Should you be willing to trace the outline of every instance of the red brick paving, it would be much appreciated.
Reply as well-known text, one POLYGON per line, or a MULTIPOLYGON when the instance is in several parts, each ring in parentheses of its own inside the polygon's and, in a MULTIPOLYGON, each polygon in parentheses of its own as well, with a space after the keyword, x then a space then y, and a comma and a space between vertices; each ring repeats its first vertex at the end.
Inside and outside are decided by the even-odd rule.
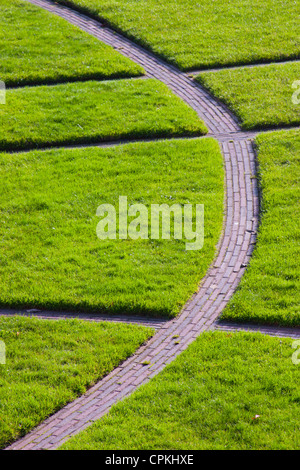
MULTIPOLYGON (((217 138, 223 151, 226 173, 226 214, 223 233, 218 246, 218 254, 199 288, 178 317, 160 325, 154 337, 139 349, 136 353, 90 389, 85 394, 50 417, 30 433, 10 446, 10 450, 27 450, 56 449, 70 437, 85 428, 108 412, 113 404, 122 399, 159 372, 204 331, 213 328, 223 328, 215 322, 233 294, 249 262, 258 225, 259 201, 257 182, 252 176, 256 174, 255 152, 250 138, 256 134, 242 133, 235 117, 222 105, 192 80, 188 75, 181 72, 98 22, 70 9, 46 0, 27 0, 62 17, 106 43, 111 45, 125 55, 143 66, 148 76, 154 77, 164 82, 179 96, 193 108, 209 127, 209 134, 217 138), (144 361, 149 361, 149 365, 143 365, 144 361)), ((236 324, 228 327, 237 328, 236 324)))

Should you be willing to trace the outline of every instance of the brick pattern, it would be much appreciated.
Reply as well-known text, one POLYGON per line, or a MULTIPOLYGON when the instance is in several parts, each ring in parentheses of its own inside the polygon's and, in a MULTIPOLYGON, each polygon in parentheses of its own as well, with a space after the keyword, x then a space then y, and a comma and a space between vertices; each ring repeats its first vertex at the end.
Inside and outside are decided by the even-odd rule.
POLYGON ((113 47, 143 66, 148 75, 163 81, 179 96, 195 109, 209 127, 210 134, 218 138, 223 151, 226 174, 226 207, 223 233, 218 246, 216 258, 202 282, 197 293, 191 298, 179 316, 160 325, 155 335, 133 355, 79 398, 56 413, 23 438, 11 445, 8 450, 27 450, 56 449, 71 436, 76 434, 107 413, 112 405, 130 394, 138 387, 157 374, 204 331, 215 327, 217 319, 234 292, 246 268, 255 245, 259 211, 259 198, 256 175, 255 153, 249 134, 242 134, 237 121, 225 107, 207 93, 186 74, 182 73, 98 22, 70 9, 46 0, 27 0, 55 13, 113 47))

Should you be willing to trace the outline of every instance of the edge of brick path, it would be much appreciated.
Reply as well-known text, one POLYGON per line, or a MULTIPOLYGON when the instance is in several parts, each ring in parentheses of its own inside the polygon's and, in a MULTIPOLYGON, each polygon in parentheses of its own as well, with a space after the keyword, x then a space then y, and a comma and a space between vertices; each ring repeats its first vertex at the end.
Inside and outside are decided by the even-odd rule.
POLYGON ((254 332, 252 333, 258 332, 272 336, 281 337, 286 337, 296 339, 300 338, 300 328, 296 327, 290 327, 267 325, 262 324, 244 323, 239 323, 223 321, 216 321, 211 328, 213 330, 218 330, 232 332, 241 331, 254 332))
POLYGON ((161 325, 155 335, 132 356, 92 387, 83 395, 50 417, 31 432, 8 447, 7 450, 29 450, 56 449, 69 438, 87 427, 107 413, 112 405, 130 394, 152 377, 157 374, 205 330, 211 329, 234 292, 248 264, 255 245, 259 213, 259 198, 256 174, 255 150, 248 134, 237 136, 241 132, 237 119, 222 105, 184 73, 169 65, 134 43, 95 20, 67 7, 55 4, 48 0, 26 0, 58 15, 116 49, 144 67, 148 75, 162 81, 195 110, 209 128, 209 135, 217 138, 222 135, 223 139, 218 139, 223 153, 226 177, 226 207, 223 233, 219 242, 216 258, 201 283, 198 291, 188 302, 179 316, 161 325))
POLYGON ((65 19, 70 23, 117 50, 123 55, 142 66, 149 77, 155 78, 165 83, 176 94, 189 104, 205 122, 209 129, 211 134, 238 132, 240 129, 237 118, 225 108, 223 104, 214 98, 197 83, 192 80, 187 74, 168 64, 150 52, 100 22, 85 15, 71 8, 56 3, 50 0, 25 0, 31 3, 57 15, 65 19))
POLYGON ((7 309, 1 308, 0 311, 0 316, 10 317, 15 315, 49 320, 72 319, 76 319, 88 321, 99 322, 122 323, 144 325, 156 329, 161 328, 168 320, 164 318, 149 317, 129 315, 109 315, 93 313, 89 313, 62 311, 51 311, 33 308, 27 310, 8 308, 7 309))
POLYGON ((300 59, 298 58, 292 58, 290 59, 281 59, 276 61, 268 62, 253 63, 237 65, 224 65, 226 66, 213 67, 208 69, 204 69, 192 70, 186 73, 190 75, 191 76, 195 76, 208 72, 218 72, 224 70, 224 69, 229 70, 234 70, 243 68, 247 68, 249 69, 257 67, 263 68, 264 67, 278 65, 283 65, 283 66, 288 64, 299 63, 300 59))

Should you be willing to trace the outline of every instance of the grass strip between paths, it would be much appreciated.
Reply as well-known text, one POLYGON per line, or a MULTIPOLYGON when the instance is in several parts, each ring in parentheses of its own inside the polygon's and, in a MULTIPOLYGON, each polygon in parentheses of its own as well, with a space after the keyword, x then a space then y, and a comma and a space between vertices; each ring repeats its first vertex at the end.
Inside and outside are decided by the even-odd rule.
POLYGON ((300 77, 300 62, 299 63, 275 64, 257 67, 222 70, 215 72, 205 72, 198 75, 196 79, 210 91, 215 96, 224 102, 240 119, 242 128, 246 130, 279 127, 292 127, 300 124, 300 115, 299 92, 297 90, 300 77))
POLYGON ((16 316, 11 318, 0 317, 0 340, 5 343, 6 353, 6 364, 0 364, 0 442, 1 449, 28 432, 49 416, 82 394, 92 385, 111 371, 131 354, 153 334, 153 330, 135 325, 89 322, 77 320, 44 320, 16 316))
POLYGON ((1 0, 0 9, 0 35, 1 47, 0 80, 4 81, 7 87, 12 87, 36 84, 42 84, 95 79, 122 78, 142 75, 144 71, 141 67, 123 56, 117 51, 59 17, 27 2, 22 0, 1 0))
MULTIPOLYGON (((224 170, 219 144, 212 138, 129 144, 107 148, 65 149, 0 155, 0 185, 3 189, 0 204, 1 222, 0 235, 0 274, 1 280, 0 305, 19 307, 39 306, 49 310, 75 310, 122 314, 131 314, 173 317, 177 314, 188 299, 198 288, 198 284, 213 260, 223 221, 224 183, 224 170), (204 244, 201 250, 186 250, 185 231, 181 240, 173 236, 173 218, 171 214, 170 239, 152 238, 151 231, 151 208, 153 204, 172 206, 191 204, 195 231, 195 204, 204 204, 204 244), (128 209, 134 204, 143 204, 148 211, 147 239, 119 238, 119 196, 126 196, 128 209), (111 204, 116 211, 116 239, 98 239, 96 230, 101 218, 95 214, 101 204, 111 204)), ((137 218, 128 214, 128 225, 137 218)), ((136 236, 142 228, 137 223, 136 236)))
POLYGON ((159 374, 123 401, 112 407, 109 414, 63 444, 62 449, 67 450, 216 450, 284 450, 299 449, 299 379, 300 367, 292 362, 292 356, 295 351, 292 347, 292 340, 265 336, 261 334, 243 333, 209 332, 203 334, 159 374))
POLYGON ((197 113, 170 91, 166 85, 154 79, 127 80, 99 82, 95 81, 9 90, 6 98, 7 104, 0 107, 0 150, 26 150, 34 148, 64 145, 96 143, 103 141, 112 141, 120 139, 145 138, 180 136, 195 136, 205 134, 207 130, 205 125, 198 117, 197 113))
POLYGON ((260 0, 231 0, 227 3, 222 0, 159 0, 58 0, 58 3, 75 7, 99 19, 105 20, 115 28, 160 56, 184 70, 193 70, 222 66, 277 61, 290 58, 299 58, 300 53, 299 32, 299 3, 286 0, 267 0, 262 3, 260 0))

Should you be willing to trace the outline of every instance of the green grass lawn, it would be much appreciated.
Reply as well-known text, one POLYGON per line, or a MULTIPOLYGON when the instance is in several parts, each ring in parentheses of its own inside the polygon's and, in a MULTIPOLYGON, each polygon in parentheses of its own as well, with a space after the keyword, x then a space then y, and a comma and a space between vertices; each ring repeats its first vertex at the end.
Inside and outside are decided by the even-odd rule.
POLYGON ((1 45, 0 80, 5 81, 7 87, 22 86, 30 84, 53 83, 69 81, 137 76, 143 74, 143 69, 139 66, 123 56, 111 47, 106 45, 62 19, 40 8, 22 0, 1 0, 0 11, 0 39, 1 45))
POLYGON ((0 317, 0 340, 5 342, 6 350, 6 364, 0 364, 0 447, 2 448, 28 432, 46 418, 83 393, 99 379, 106 375, 130 355, 153 334, 152 329, 133 325, 106 323, 108 322, 95 323, 76 320, 43 320, 17 316, 10 318, 0 317))
POLYGON ((128 398, 111 408, 109 414, 62 445, 63 450, 215 450, 284 450, 299 449, 299 379, 300 367, 292 363, 292 340, 268 337, 261 334, 242 333, 211 332, 203 334, 158 375, 128 398))
POLYGON ((108 21, 111 25, 166 59, 184 70, 206 68, 219 65, 245 64, 299 57, 300 51, 298 15, 299 7, 297 2, 271 0, 267 0, 263 3, 259 0, 231 0, 227 2, 220 0, 172 0, 166 1, 146 0, 58 0, 58 3, 71 5, 88 12, 94 16, 108 21))
POLYGON ((205 72, 198 75, 196 79, 202 84, 214 95, 220 99, 239 117, 243 129, 268 128, 278 126, 282 127, 296 125, 300 125, 300 106, 292 103, 292 97, 295 90, 292 86, 295 81, 299 80, 300 76, 300 63, 289 63, 236 69, 222 70, 215 72, 205 72))
POLYGON ((300 230, 299 226, 300 212, 299 200, 300 196, 300 136, 299 131, 285 131, 266 134, 262 134, 257 138, 259 170, 259 175, 262 191, 262 203, 261 224, 259 229, 256 248, 250 261, 250 265, 240 283, 239 288, 222 314, 222 319, 246 322, 267 323, 290 326, 300 326, 300 230))
POLYGON ((197 113, 189 107, 169 90, 166 85, 154 79, 123 80, 100 82, 95 81, 47 86, 23 88, 7 91, 6 105, 0 107, 0 149, 9 151, 68 144, 95 143, 120 139, 175 136, 188 135, 200 135, 207 132, 205 125, 198 117, 197 113))
POLYGON ((20 307, 38 306, 54 310, 68 309, 123 314, 145 314, 157 316, 174 316, 194 292, 214 257, 223 221, 224 178, 223 163, 219 144, 211 138, 148 143, 125 144, 109 148, 64 149, 15 154, 0 154, 0 185, 2 189, 0 208, 1 217, 0 240, 0 276, 1 280, 0 305, 20 307), (205 240, 203 249, 192 251, 186 250, 186 239, 151 239, 149 226, 149 239, 101 240, 96 236, 96 227, 100 220, 96 213, 98 206, 108 203, 113 204, 118 212, 119 196, 128 196, 128 204, 141 203, 150 209, 150 204, 205 204, 205 240))

